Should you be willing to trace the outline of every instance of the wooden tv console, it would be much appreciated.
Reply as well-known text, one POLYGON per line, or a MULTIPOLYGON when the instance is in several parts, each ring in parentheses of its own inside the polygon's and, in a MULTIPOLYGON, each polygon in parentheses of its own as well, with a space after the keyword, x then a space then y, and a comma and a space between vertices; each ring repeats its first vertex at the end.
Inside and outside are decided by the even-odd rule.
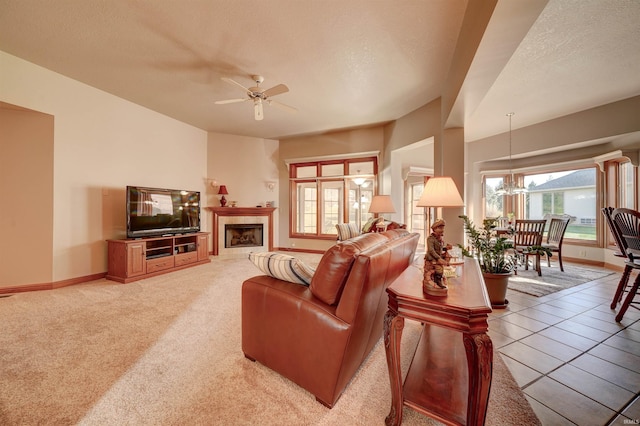
POLYGON ((200 232, 196 233, 137 239, 129 239, 107 240, 108 246, 108 270, 105 278, 123 283, 127 283, 138 280, 210 262, 208 250, 208 243, 209 233, 200 232))

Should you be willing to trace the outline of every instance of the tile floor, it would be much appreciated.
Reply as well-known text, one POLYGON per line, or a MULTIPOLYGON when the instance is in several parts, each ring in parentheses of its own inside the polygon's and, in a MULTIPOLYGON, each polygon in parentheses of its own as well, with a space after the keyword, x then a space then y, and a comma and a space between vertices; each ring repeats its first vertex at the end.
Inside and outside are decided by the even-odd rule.
POLYGON ((542 297, 536 297, 509 290, 507 297, 509 304, 506 309, 496 310, 490 315, 489 332, 495 351, 499 351, 543 425, 618 425, 640 423, 640 323, 640 311, 630 307, 620 324, 615 322, 616 311, 610 310, 610 304, 621 273, 616 274, 542 297))

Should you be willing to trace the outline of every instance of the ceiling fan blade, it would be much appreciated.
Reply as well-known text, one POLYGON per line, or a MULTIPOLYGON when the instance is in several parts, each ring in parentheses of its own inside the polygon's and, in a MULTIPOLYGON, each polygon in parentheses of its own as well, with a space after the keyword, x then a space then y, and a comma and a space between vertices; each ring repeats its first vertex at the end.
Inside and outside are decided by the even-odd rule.
POLYGON ((235 98, 237 99, 232 99, 217 101, 213 102, 216 104, 227 104, 241 102, 249 100, 249 98, 235 98))
POLYGON ((288 92, 289 90, 287 86, 283 84, 280 84, 264 91, 263 94, 266 97, 274 96, 280 94, 288 92))
POLYGON ((269 99, 267 101, 269 105, 272 105, 283 110, 287 111, 291 113, 296 113, 298 110, 294 107, 284 104, 280 102, 269 99))
POLYGON ((247 88, 245 87, 241 84, 229 78, 225 77, 221 77, 222 80, 230 84, 235 85, 241 88, 245 91, 248 92, 252 92, 247 88))

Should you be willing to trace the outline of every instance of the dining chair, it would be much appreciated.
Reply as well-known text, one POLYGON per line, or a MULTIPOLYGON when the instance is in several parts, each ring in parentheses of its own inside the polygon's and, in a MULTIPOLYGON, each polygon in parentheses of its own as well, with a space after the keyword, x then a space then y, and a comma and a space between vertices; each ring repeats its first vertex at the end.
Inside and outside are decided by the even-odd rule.
POLYGON ((508 217, 504 216, 500 216, 502 217, 497 217, 496 220, 497 227, 502 228, 507 228, 509 225, 509 221, 508 217))
POLYGON ((618 228, 612 218, 613 207, 604 207, 602 210, 605 220, 614 239, 617 249, 614 253, 614 256, 624 258, 626 262, 622 275, 620 279, 610 306, 611 309, 615 309, 620 301, 625 290, 627 290, 628 283, 631 272, 635 269, 640 270, 640 263, 633 263, 629 262, 626 254, 626 243, 622 237, 618 228))
POLYGON ((634 301, 635 296, 640 285, 640 274, 637 275, 632 285, 627 290, 627 283, 631 269, 640 269, 640 212, 631 209, 623 208, 616 208, 611 211, 611 219, 614 226, 615 232, 618 232, 627 258, 625 265, 625 270, 617 289, 611 306, 613 310, 617 304, 622 299, 622 295, 626 290, 627 294, 620 309, 615 318, 616 322, 620 322, 629 307, 640 303, 634 301))
MULTIPOLYGON (((524 260, 525 269, 528 269, 529 257, 530 254, 527 248, 534 246, 541 246, 542 244, 544 229, 546 224, 546 220, 520 219, 516 219, 513 237, 513 245, 518 257, 524 260)), ((541 275, 540 256, 540 252, 536 250, 534 254, 535 256, 535 268, 539 276, 541 275)), ((514 272, 517 274, 517 268, 514 272)))
MULTIPOLYGON (((547 248, 553 253, 557 253, 558 255, 559 266, 561 271, 564 272, 562 260, 562 248, 563 238, 571 218, 567 216, 559 218, 552 218, 547 233, 546 241, 541 246, 547 248)), ((546 254, 547 260, 547 264, 550 268, 550 255, 546 254)))

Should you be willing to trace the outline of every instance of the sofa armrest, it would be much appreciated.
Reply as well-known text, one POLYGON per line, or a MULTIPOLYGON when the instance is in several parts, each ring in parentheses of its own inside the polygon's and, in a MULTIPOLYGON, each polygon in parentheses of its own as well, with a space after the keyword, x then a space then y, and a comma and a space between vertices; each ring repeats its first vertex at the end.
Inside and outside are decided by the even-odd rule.
POLYGON ((339 374, 350 333, 350 325, 335 315, 335 306, 328 305, 313 296, 308 287, 283 281, 267 276, 257 276, 244 281, 242 288, 242 350, 248 358, 255 360, 290 379, 311 392, 320 400, 330 405, 335 400, 336 380, 339 374))

